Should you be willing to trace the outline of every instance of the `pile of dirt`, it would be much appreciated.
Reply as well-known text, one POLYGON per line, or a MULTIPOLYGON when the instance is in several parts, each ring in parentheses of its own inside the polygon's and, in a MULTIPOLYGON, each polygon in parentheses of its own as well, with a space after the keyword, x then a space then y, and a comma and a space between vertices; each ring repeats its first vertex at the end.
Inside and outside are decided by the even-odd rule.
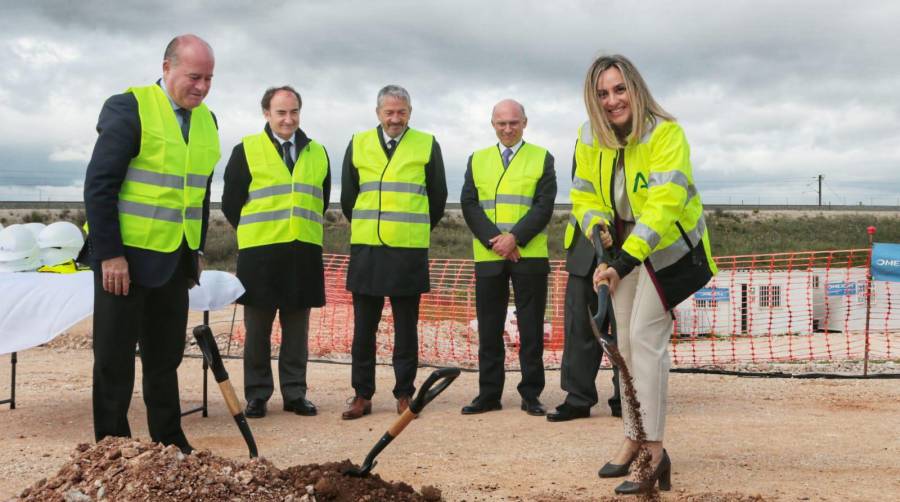
POLYGON ((341 471, 354 465, 349 461, 295 466, 282 470, 263 458, 240 462, 218 457, 205 450, 197 450, 186 456, 176 447, 124 438, 107 438, 94 445, 82 444, 78 446, 71 461, 65 464, 54 477, 40 480, 19 495, 20 500, 77 502, 97 500, 196 501, 238 501, 242 500, 292 502, 350 501, 442 501, 440 489, 425 485, 419 494, 409 484, 386 482, 375 473, 364 479, 344 476, 341 471))

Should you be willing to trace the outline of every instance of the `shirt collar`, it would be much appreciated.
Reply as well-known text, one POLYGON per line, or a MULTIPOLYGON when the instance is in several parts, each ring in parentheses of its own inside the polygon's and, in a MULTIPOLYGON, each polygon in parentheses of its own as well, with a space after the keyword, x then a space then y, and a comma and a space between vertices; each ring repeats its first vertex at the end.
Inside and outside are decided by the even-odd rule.
POLYGON ((174 110, 176 111, 183 108, 176 104, 169 94, 165 85, 164 81, 161 77, 158 81, 159 86, 160 86, 170 103, 174 110))
MULTIPOLYGON (((512 150, 512 154, 515 155, 519 148, 523 145, 524 141, 525 140, 521 139, 516 144, 511 147, 507 147, 512 150)), ((499 142, 497 144, 499 150, 502 156, 502 152, 506 150, 506 146, 499 142)))
POLYGON ((276 134, 273 133, 272 136, 275 140, 277 140, 280 145, 283 145, 285 142, 290 141, 293 147, 297 143, 293 140, 296 138, 292 137, 291 138, 286 140, 281 138, 281 137, 276 134))
POLYGON ((399 143, 408 128, 408 127, 396 137, 392 138, 385 132, 383 128, 381 130, 384 141, 386 145, 391 139, 393 139, 398 143, 399 143))
POLYGON ((286 140, 281 138, 273 132, 269 124, 267 122, 264 126, 264 130, 267 134, 274 141, 278 141, 279 145, 284 143, 286 141, 291 141, 292 145, 297 143, 295 141, 296 137, 300 131, 300 129, 295 130, 294 135, 290 138, 286 140))

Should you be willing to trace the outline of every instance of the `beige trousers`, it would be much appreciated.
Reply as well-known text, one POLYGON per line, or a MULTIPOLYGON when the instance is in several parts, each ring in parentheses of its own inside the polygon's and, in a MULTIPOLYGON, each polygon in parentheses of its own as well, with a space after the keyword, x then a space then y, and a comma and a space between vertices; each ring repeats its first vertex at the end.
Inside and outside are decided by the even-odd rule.
MULTIPOLYGON (((635 392, 638 400, 647 441, 663 441, 667 399, 668 376, 670 365, 668 347, 673 329, 672 317, 664 308, 653 283, 645 268, 642 264, 620 281, 613 296, 613 306, 617 322, 618 348, 633 378, 635 392)), ((622 402, 625 433, 628 438, 636 439, 637 434, 630 417, 628 400, 623 396, 622 402)), ((623 382, 623 395, 625 390, 623 382)))

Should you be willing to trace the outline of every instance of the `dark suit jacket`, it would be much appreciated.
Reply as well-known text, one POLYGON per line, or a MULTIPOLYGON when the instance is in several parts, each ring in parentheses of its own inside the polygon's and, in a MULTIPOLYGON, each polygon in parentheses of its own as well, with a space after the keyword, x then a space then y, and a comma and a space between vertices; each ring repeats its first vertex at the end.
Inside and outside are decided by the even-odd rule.
MULTIPOLYGON (((190 277, 197 283, 199 279, 198 254, 188 248, 184 239, 180 248, 170 253, 163 253, 126 246, 122 242, 117 205, 120 187, 124 180, 131 160, 139 154, 141 139, 141 128, 137 101, 132 93, 113 95, 104 104, 97 123, 98 137, 86 173, 84 188, 84 200, 89 230, 89 234, 85 244, 86 248, 82 254, 95 270, 99 270, 101 261, 124 255, 129 264, 130 279, 135 284, 147 287, 158 287, 168 281, 177 268, 180 261, 184 260, 190 277)), ((204 248, 206 233, 208 224, 211 175, 203 204, 200 250, 204 248)))
MULTIPOLYGON (((427 292, 430 288, 428 268, 428 249, 395 248, 384 246, 351 245, 351 255, 347 278, 347 288, 350 292, 375 296, 406 296, 427 292)), ((447 197, 446 179, 440 147, 436 140, 432 143, 431 159, 424 167, 426 180, 426 191, 429 203, 431 230, 435 228, 443 216, 447 197)), ((342 212, 348 221, 352 221, 352 211, 359 193, 359 174, 352 162, 352 139, 346 151, 343 164, 341 199, 342 212)), ((383 139, 382 126, 377 127, 379 140, 386 155, 390 156, 383 139)))
MULTIPOLYGON (((583 234, 579 224, 574 224, 574 234, 573 241, 567 249, 566 266, 567 272, 578 277, 587 277, 592 276, 596 263, 596 254, 593 246, 583 234)), ((573 154, 571 176, 573 180, 576 167, 576 159, 573 154)))
MULTIPOLYGON (((552 216, 557 188, 553 156, 548 152, 545 158, 543 173, 538 182, 530 209, 510 231, 516 236, 517 243, 520 247, 528 244, 535 236, 546 228, 552 216)), ((460 202, 464 218, 469 228, 477 239, 486 247, 490 248, 489 240, 502 233, 487 216, 479 204, 479 198, 472 174, 472 155, 469 156, 460 202)), ((476 262, 475 267, 476 274, 480 276, 490 276, 500 274, 507 265, 511 272, 531 274, 540 273, 549 273, 549 261, 545 258, 522 258, 516 263, 507 264, 503 261, 483 262, 476 262)))
MULTIPOLYGON (((237 265, 237 275, 247 291, 237 302, 258 307, 273 307, 281 309, 297 309, 324 306, 325 298, 322 247, 311 243, 296 241, 252 247, 241 250, 238 254, 237 265)), ((224 177, 225 184, 222 199, 222 210, 230 224, 237 230, 242 209, 247 200, 249 186, 252 180, 242 142, 235 146, 225 170, 224 177)), ((322 185, 324 209, 327 210, 330 199, 331 177, 328 171, 322 185)), ((310 141, 303 131, 298 129, 293 141, 299 153, 310 141)), ((265 131, 276 147, 280 149, 280 143, 273 138, 271 128, 266 124, 265 131)))

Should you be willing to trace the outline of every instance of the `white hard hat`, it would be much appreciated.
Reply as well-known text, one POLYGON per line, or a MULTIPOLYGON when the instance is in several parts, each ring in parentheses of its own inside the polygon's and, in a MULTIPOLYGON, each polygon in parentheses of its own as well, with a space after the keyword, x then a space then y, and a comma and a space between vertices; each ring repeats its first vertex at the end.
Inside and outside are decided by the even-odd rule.
POLYGON ((80 229, 72 223, 64 221, 59 221, 46 226, 37 237, 37 244, 41 249, 56 248, 76 248, 80 250, 84 243, 84 237, 80 229))
POLYGON ((15 224, 7 227, 0 231, 0 262, 9 262, 28 258, 37 257, 39 249, 36 240, 30 231, 24 226, 20 224, 15 224))
POLYGON ((29 257, 22 259, 7 261, 0 261, 0 272, 25 272, 37 270, 41 265, 41 258, 36 254, 35 256, 29 257))
POLYGON ((56 265, 75 259, 78 255, 81 248, 63 247, 65 248, 44 248, 39 250, 39 256, 41 264, 49 266, 56 265))
POLYGON ((30 222, 22 225, 30 231, 36 240, 40 234, 46 227, 45 223, 35 222, 30 222))

